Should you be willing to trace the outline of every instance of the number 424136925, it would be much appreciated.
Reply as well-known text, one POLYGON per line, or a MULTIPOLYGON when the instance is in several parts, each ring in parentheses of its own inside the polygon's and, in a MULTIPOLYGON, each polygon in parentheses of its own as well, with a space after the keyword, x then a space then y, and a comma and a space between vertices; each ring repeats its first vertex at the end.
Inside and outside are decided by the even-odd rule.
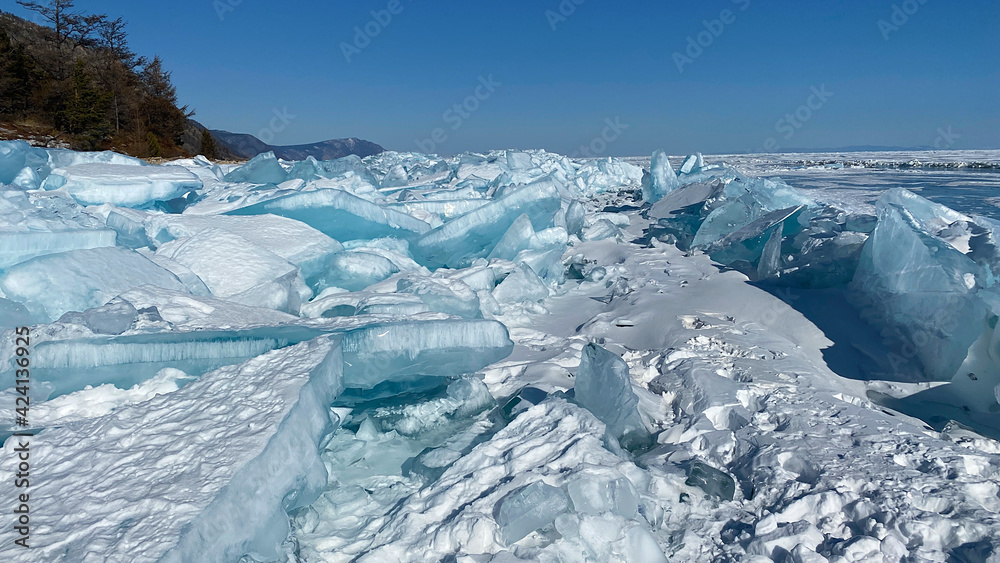
POLYGON ((26 327, 16 328, 15 342, 16 386, 16 391, 18 395, 16 399, 16 406, 17 422, 19 426, 28 426, 28 413, 30 401, 29 397, 30 383, 30 329, 26 327))

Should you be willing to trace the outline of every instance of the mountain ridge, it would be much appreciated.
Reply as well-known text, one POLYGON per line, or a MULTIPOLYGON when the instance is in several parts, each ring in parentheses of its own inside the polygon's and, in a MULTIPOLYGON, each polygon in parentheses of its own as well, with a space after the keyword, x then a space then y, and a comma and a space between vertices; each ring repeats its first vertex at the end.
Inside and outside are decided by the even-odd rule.
POLYGON ((224 147, 236 157, 249 159, 266 152, 274 152, 277 157, 286 160, 303 160, 310 156, 320 160, 332 160, 353 154, 362 157, 378 154, 385 151, 383 147, 373 142, 356 138, 331 139, 314 143, 295 145, 272 145, 265 143, 254 135, 213 129, 209 131, 217 144, 224 147))

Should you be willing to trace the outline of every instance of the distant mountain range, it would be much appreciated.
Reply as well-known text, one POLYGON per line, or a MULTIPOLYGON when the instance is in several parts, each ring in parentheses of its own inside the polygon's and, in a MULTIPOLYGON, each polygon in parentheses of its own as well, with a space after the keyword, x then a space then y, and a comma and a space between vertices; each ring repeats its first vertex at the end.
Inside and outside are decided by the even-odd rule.
MULTIPOLYGON (((212 129, 210 132, 217 145, 219 159, 249 159, 266 152, 274 152, 279 159, 299 161, 311 156, 319 160, 331 160, 350 155, 364 157, 378 154, 386 150, 376 143, 356 138, 335 139, 309 144, 286 146, 269 145, 253 135, 212 129)), ((201 131, 207 128, 191 119, 186 133, 184 147, 195 154, 201 152, 201 131)))

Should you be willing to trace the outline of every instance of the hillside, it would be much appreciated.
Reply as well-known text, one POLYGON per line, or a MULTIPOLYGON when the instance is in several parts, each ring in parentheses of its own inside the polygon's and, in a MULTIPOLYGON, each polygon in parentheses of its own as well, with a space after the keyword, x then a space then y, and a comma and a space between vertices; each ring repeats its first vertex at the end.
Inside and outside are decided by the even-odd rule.
POLYGON ((53 22, 51 27, 41 26, 8 13, 0 13, 0 121, 9 132, 26 128, 46 132, 53 142, 84 150, 111 149, 139 156, 178 156, 184 154, 179 145, 189 111, 178 104, 176 91, 159 57, 147 58, 134 53, 129 47, 125 21, 101 14, 87 14, 72 10, 72 2, 52 1, 32 8, 41 20, 53 22))
POLYGON ((0 10, 0 140, 24 139, 35 145, 83 150, 112 150, 138 157, 175 157, 201 154, 219 160, 244 160, 269 151, 286 160, 303 160, 309 155, 324 161, 354 154, 364 157, 385 151, 375 143, 354 138, 331 140, 300 146, 271 146, 251 135, 212 130, 191 118, 194 112, 179 104, 177 93, 160 57, 147 58, 130 51, 125 20, 101 14, 87 14, 74 10, 72 1, 55 0, 34 6, 39 21, 50 21, 49 28, 0 10))
POLYGON ((241 158, 251 158, 262 153, 272 151, 279 158, 287 160, 305 160, 309 155, 319 160, 330 160, 350 155, 356 155, 363 157, 374 155, 386 151, 383 147, 375 143, 355 138, 335 139, 309 144, 289 146, 268 145, 253 135, 237 133, 220 130, 212 130, 212 134, 219 145, 224 147, 241 158))

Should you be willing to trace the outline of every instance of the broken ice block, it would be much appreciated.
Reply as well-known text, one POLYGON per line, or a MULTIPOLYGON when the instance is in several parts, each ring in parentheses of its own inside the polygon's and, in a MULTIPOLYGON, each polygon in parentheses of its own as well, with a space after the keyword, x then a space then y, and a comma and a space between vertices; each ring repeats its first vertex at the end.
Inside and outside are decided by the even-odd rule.
POLYGON ((704 160, 701 152, 693 155, 689 155, 683 162, 679 170, 679 174, 684 175, 698 174, 704 166, 704 160))
POLYGON ((488 259, 496 258, 506 260, 513 260, 521 250, 528 248, 531 239, 535 234, 530 218, 525 214, 521 214, 512 224, 496 244, 492 251, 487 256, 488 259))
POLYGON ((0 184, 10 184, 25 167, 40 167, 47 163, 48 156, 45 150, 33 147, 25 141, 18 140, 16 141, 0 141, 0 184))
MULTIPOLYGON (((31 537, 34 559, 87 561, 96 557, 101 560, 223 563, 238 560, 246 553, 267 560, 278 558, 278 548, 289 532, 287 512, 312 503, 326 486, 328 475, 317 450, 321 437, 332 429, 327 407, 341 391, 341 357, 335 342, 322 338, 257 357, 237 366, 220 369, 172 393, 157 396, 137 405, 123 406, 111 414, 46 431, 46 441, 32 444, 32 456, 63 469, 31 484, 33 493, 62 508, 58 513, 42 510, 32 513, 32 524, 52 532, 31 537)), ((16 473, 15 441, 7 441, 0 465, 3 474, 16 473)), ((6 541, 0 547, 0 559, 18 561, 24 549, 6 541)), ((0 485, 3 494, 14 495, 14 480, 0 485)))
POLYGON ((770 212, 742 227, 722 237, 704 248, 714 260, 728 265, 740 260, 756 264, 761 258, 765 245, 771 240, 772 236, 777 237, 771 244, 772 259, 776 262, 773 266, 777 267, 777 259, 780 255, 782 237, 798 228, 797 217, 805 207, 800 206, 770 212))
POLYGON ((590 342, 583 350, 581 363, 576 375, 575 390, 575 400, 607 425, 608 434, 617 439, 627 448, 641 447, 649 441, 649 434, 642 422, 637 408, 638 399, 633 390, 627 364, 618 356, 590 342))
POLYGON ((567 209, 565 219, 567 232, 572 235, 582 236, 583 229, 585 224, 586 211, 582 203, 577 200, 573 200, 569 205, 567 209))
POLYGON ((27 309, 21 304, 0 297, 0 331, 8 329, 27 325, 31 323, 31 319, 27 309))
POLYGON ((246 163, 234 169, 225 176, 226 182, 239 183, 266 184, 280 184, 288 179, 288 174, 278 161, 273 152, 266 152, 256 156, 246 163))
POLYGON ((397 281, 397 292, 417 295, 432 311, 442 312, 465 318, 475 318, 481 316, 479 299, 475 292, 465 283, 459 279, 451 279, 436 277, 409 276, 397 281))
POLYGON ((89 309, 82 314, 82 321, 94 334, 121 334, 130 329, 138 318, 138 312, 132 304, 124 300, 116 299, 100 307, 89 309))
POLYGON ((534 531, 545 527, 553 523, 557 517, 568 509, 568 501, 564 492, 560 489, 541 482, 536 482, 509 494, 498 502, 496 510, 496 518, 501 530, 501 535, 505 544, 512 545, 534 531))
POLYGON ((388 209, 339 189, 320 189, 312 191, 291 194, 227 212, 227 215, 251 215, 274 214, 301 221, 341 242, 346 241, 384 237, 413 238, 430 230, 430 225, 411 216, 392 209, 388 209))
POLYGON ((384 381, 404 381, 426 376, 455 376, 473 373, 508 356, 513 349, 513 344, 504 325, 495 321, 483 320, 442 320, 438 321, 416 321, 405 323, 380 323, 350 331, 345 336, 343 343, 345 358, 345 381, 349 388, 371 388, 384 381))
MULTIPOLYGON (((333 255, 343 250, 342 244, 304 223, 288 218, 275 215, 241 216, 218 216, 151 214, 145 218, 144 228, 148 238, 158 245, 180 238, 189 237, 205 229, 216 228, 235 234, 301 268, 303 276, 307 278, 324 270, 333 255)), ((113 211, 107 221, 111 224, 113 211)))
POLYGON ((718 498, 724 501, 730 501, 734 499, 735 493, 735 482, 731 476, 700 461, 693 461, 690 465, 688 472, 688 477, 684 484, 700 488, 709 496, 718 498))
POLYGON ((593 241, 602 240, 619 237, 621 233, 620 229, 613 223, 607 219, 602 219, 598 220, 584 230, 582 239, 585 241, 593 241))
POLYGON ((42 185, 45 190, 63 189, 82 205, 100 205, 106 203, 122 207, 148 208, 158 202, 165 202, 183 197, 189 192, 202 188, 203 184, 198 177, 183 167, 175 166, 135 166, 115 164, 81 164, 63 168, 55 169, 42 185))
POLYGON ((352 308, 359 315, 383 315, 408 316, 431 311, 426 303, 416 295, 393 293, 395 294, 378 294, 365 298, 358 302, 357 306, 352 308))
POLYGON ((177 277, 134 251, 116 247, 72 251, 39 257, 10 268, 0 279, 0 288, 8 298, 19 301, 25 305, 36 322, 50 322, 68 311, 82 311, 102 305, 119 294, 132 288, 146 284, 184 292, 186 288, 177 277))
POLYGON ((187 267, 202 280, 214 296, 249 305, 260 306, 297 314, 301 302, 309 299, 312 295, 301 276, 299 269, 279 256, 255 245, 235 234, 218 229, 205 229, 190 237, 173 241, 163 245, 157 250, 157 255, 162 255, 187 267))
POLYGON ((528 265, 522 263, 493 290, 492 295, 500 303, 519 303, 525 301, 541 301, 549 296, 549 289, 528 265))
POLYGON ((737 178, 725 187, 722 203, 715 207, 705 219, 692 242, 692 247, 706 247, 735 232, 772 212, 779 210, 802 207, 807 208, 817 207, 817 203, 803 195, 798 191, 782 182, 769 179, 749 179, 737 178))
POLYGON ((502 196, 471 212, 456 218, 425 234, 417 240, 414 252, 416 259, 429 268, 468 266, 473 260, 487 256, 494 248, 503 235, 521 215, 526 215, 536 231, 550 227, 561 204, 561 198, 554 180, 547 178, 509 191, 502 196))
POLYGON ((104 228, 99 220, 82 212, 77 204, 67 197, 49 197, 50 194, 30 196, 19 190, 0 187, 0 271, 19 263, 40 256, 73 250, 111 246, 115 246, 116 236, 114 231, 104 228))
POLYGON ((654 203, 664 196, 680 187, 680 182, 665 152, 660 149, 652 154, 650 172, 642 178, 642 190, 644 202, 654 203))
POLYGON ((331 287, 337 287, 352 291, 360 291, 375 283, 385 280, 400 270, 395 265, 385 257, 369 252, 347 251, 332 255, 325 271, 309 279, 309 285, 318 291, 331 287))
POLYGON ((889 191, 878 202, 878 223, 864 247, 851 287, 862 308, 862 314, 869 321, 892 330, 905 342, 921 342, 912 351, 923 365, 928 379, 946 381, 955 375, 972 345, 982 334, 987 312, 986 305, 975 295, 981 288, 991 285, 989 268, 977 263, 947 240, 924 228, 942 228, 953 216, 936 214, 941 210, 931 208, 932 203, 911 194, 889 191))
POLYGON ((612 512, 630 520, 636 516, 638 508, 637 496, 633 485, 625 478, 610 479, 603 475, 585 474, 568 485, 567 490, 575 511, 580 514, 598 515, 607 512, 612 512))
POLYGON ((599 193, 609 191, 626 186, 635 186, 641 183, 643 176, 643 169, 615 158, 603 158, 587 163, 577 171, 575 185, 579 188, 580 194, 589 197, 599 193))

